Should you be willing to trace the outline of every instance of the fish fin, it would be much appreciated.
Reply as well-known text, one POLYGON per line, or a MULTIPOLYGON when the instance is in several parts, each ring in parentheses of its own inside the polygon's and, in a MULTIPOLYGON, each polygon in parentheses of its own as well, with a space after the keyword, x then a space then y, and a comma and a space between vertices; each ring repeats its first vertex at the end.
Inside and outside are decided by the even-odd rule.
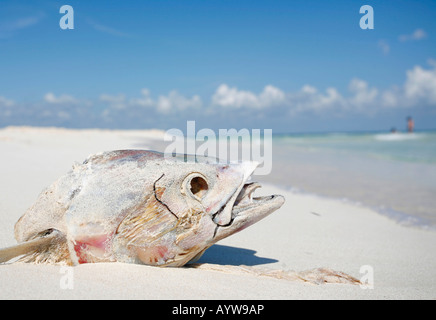
POLYGON ((68 247, 65 235, 61 232, 55 229, 48 229, 39 233, 32 239, 4 249, 0 249, 0 263, 6 263, 16 258, 18 258, 13 262, 28 262, 39 263, 56 264, 60 263, 72 265, 68 249, 68 247))

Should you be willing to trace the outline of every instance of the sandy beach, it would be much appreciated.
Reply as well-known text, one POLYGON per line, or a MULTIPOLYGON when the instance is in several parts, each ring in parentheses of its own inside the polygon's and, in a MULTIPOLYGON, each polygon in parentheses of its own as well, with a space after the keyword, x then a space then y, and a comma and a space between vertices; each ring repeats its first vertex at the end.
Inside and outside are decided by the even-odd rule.
MULTIPOLYGON (((188 268, 162 268, 116 263, 84 264, 68 269, 56 266, 26 264, 20 263, 0 265, 0 299, 436 299, 436 232, 402 225, 368 208, 345 201, 292 191, 270 184, 264 184, 257 194, 281 194, 287 199, 282 208, 265 219, 241 232, 223 240, 209 249, 198 262, 230 267, 229 272, 188 268), (247 266, 254 270, 263 269, 303 271, 322 267, 344 272, 360 280, 371 275, 374 287, 365 289, 358 285, 344 284, 314 284, 268 277, 237 271, 239 266, 247 266), (64 287, 63 282, 67 273, 73 278, 73 287, 64 287)), ((153 141, 162 141, 163 131, 72 130, 51 128, 11 127, 0 130, 0 248, 16 244, 13 233, 15 223, 43 189, 69 170, 74 162, 82 162, 88 155, 106 150, 151 148, 153 141)))

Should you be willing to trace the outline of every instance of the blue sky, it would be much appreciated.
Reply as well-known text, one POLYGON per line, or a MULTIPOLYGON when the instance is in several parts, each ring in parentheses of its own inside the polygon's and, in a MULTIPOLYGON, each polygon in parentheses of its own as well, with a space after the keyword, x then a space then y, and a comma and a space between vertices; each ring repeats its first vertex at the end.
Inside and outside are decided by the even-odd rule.
POLYGON ((274 132, 388 130, 392 127, 404 129, 406 116, 413 115, 418 129, 436 129, 436 1, 351 1, 347 0, 321 1, 305 0, 287 1, 191 1, 20 1, 3 0, 0 6, 0 126, 15 125, 122 128, 185 128, 187 120, 197 120, 197 128, 273 128, 274 132), (61 30, 59 8, 66 3, 74 8, 74 30, 61 30), (371 5, 374 10, 374 30, 362 30, 359 26, 361 5, 371 5))

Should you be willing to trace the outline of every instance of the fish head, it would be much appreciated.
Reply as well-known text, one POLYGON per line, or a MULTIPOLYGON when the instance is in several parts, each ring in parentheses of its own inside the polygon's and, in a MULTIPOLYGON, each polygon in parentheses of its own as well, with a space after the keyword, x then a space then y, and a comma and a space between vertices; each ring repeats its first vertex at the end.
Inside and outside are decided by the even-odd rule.
POLYGON ((159 152, 143 150, 116 150, 93 155, 61 177, 39 195, 37 200, 18 221, 15 227, 16 238, 21 243, 36 240, 18 248, 17 253, 21 254, 23 248, 28 248, 26 261, 56 261, 74 265, 83 263, 102 262, 112 262, 139 263, 158 266, 182 266, 198 257, 208 248, 218 241, 246 228, 281 207, 285 199, 281 196, 253 197, 253 193, 260 185, 249 180, 258 164, 254 162, 222 163, 213 158, 181 155, 170 158, 159 152))
POLYGON ((154 171, 156 176, 153 186, 153 193, 136 213, 123 221, 117 232, 121 238, 128 239, 128 241, 122 241, 124 247, 129 249, 129 256, 146 264, 165 266, 182 266, 202 254, 205 250, 218 241, 240 231, 265 217, 279 208, 284 202, 284 197, 277 195, 262 197, 253 197, 253 191, 261 186, 257 183, 250 182, 250 177, 258 165, 258 162, 222 163, 211 162, 209 158, 196 157, 195 161, 190 161, 185 155, 175 159, 156 162, 154 171), (131 225, 130 221, 136 221, 131 225))

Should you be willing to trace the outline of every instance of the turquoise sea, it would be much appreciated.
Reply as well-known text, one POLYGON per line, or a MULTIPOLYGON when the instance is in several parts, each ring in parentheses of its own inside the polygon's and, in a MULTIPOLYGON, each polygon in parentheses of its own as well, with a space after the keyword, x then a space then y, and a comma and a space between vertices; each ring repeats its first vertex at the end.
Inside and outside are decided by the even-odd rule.
POLYGON ((337 133, 315 134, 282 134, 273 136, 273 159, 272 174, 261 179, 304 192, 343 199, 371 207, 403 224, 423 227, 436 230, 436 131, 410 133, 337 133))
POLYGON ((327 149, 364 155, 370 157, 410 162, 432 163, 436 165, 436 131, 428 131, 430 132, 406 133, 337 133, 315 134, 283 134, 274 136, 276 142, 287 142, 293 145, 313 149, 327 149))

